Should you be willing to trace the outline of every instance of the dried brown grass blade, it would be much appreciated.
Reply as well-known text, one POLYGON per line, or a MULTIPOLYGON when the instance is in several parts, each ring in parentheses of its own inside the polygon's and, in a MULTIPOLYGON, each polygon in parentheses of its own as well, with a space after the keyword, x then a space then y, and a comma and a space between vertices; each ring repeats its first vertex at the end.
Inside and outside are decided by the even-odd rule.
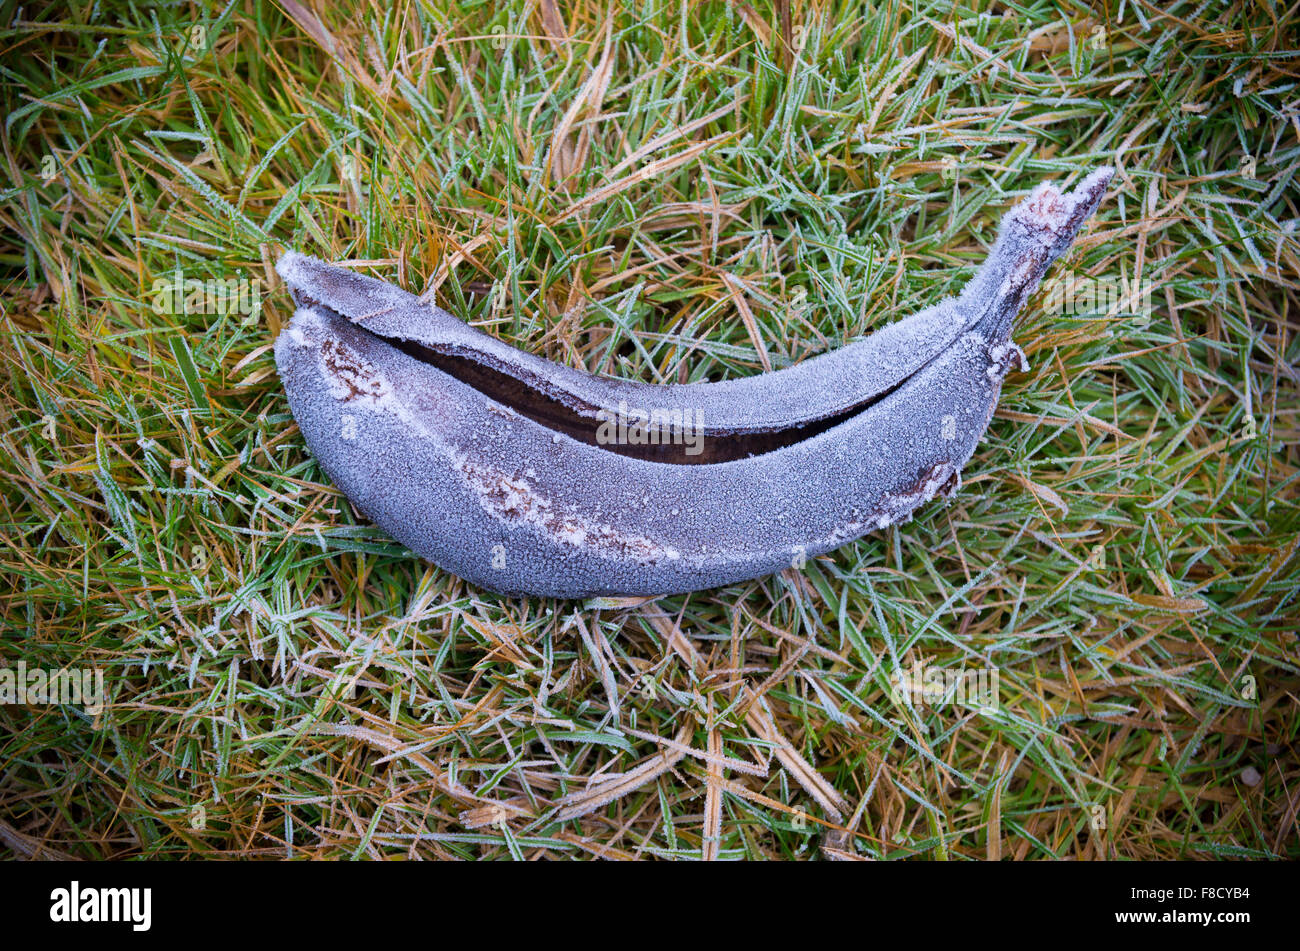
POLYGON ((721 756, 721 738, 718 730, 711 725, 708 736, 708 746, 709 758, 707 770, 703 836, 702 843, 702 858, 706 861, 716 861, 719 855, 720 847, 722 810, 722 794, 721 781, 724 777, 718 760, 721 756))
POLYGON ((0 820, 0 841, 26 860, 73 861, 81 861, 76 857, 51 848, 35 838, 19 831, 0 820))
POLYGON ((422 753, 411 750, 408 745, 393 736, 368 727, 350 724, 316 723, 310 730, 315 735, 328 735, 348 737, 386 751, 393 757, 404 759, 414 764, 430 776, 439 790, 460 802, 484 806, 496 806, 496 801, 480 798, 459 784, 448 780, 445 773, 435 763, 422 753))
POLYGON ((604 48, 601 57, 559 122, 552 136, 552 147, 549 159, 551 178, 555 183, 562 183, 581 169, 587 160, 594 125, 600 114, 601 107, 612 75, 614 45, 612 39, 612 19, 606 21, 604 48), (571 136, 572 129, 585 112, 588 116, 577 135, 571 136))
POLYGON ((693 747, 650 733, 626 727, 621 730, 630 736, 655 742, 665 747, 679 751, 686 755, 700 760, 711 766, 715 764, 720 768, 758 777, 766 777, 769 773, 768 768, 762 764, 752 763, 718 754, 699 750, 693 747))
POLYGON ((735 136, 736 132, 726 132, 695 144, 667 158, 654 160, 641 169, 593 191, 573 203, 550 222, 552 226, 561 223, 584 209, 608 199, 649 178, 662 175, 692 161, 709 149, 735 136))
POLYGON ((780 732, 773 717, 767 708, 765 698, 758 697, 746 714, 746 722, 761 738, 773 744, 776 757, 792 776, 819 804, 834 821, 841 822, 849 809, 848 804, 840 795, 798 752, 780 732))
POLYGON ((333 36, 316 14, 294 0, 280 0, 280 4, 291 19, 337 62, 348 75, 362 84, 372 93, 382 98, 383 94, 379 85, 362 65, 361 61, 333 36))
POLYGON ((771 372, 772 364, 765 344, 760 335, 754 315, 745 298, 743 290, 738 281, 729 274, 723 272, 722 278, 732 299, 735 304, 761 362, 765 372, 771 372))
MULTIPOLYGON (((565 821, 585 815, 636 790, 654 780, 680 762, 685 754, 670 748, 646 760, 632 770, 561 798, 557 804, 561 807, 555 817, 558 821, 565 821)), ((689 724, 681 729, 676 739, 679 744, 684 743, 690 736, 691 729, 689 724)))
MULTIPOLYGON (((703 127, 734 112, 737 102, 733 100, 725 106, 664 133, 645 143, 609 170, 608 177, 612 178, 619 175, 627 169, 635 166, 645 158, 678 140, 686 137, 703 127)), ((743 95, 739 100, 742 104, 748 97, 743 95)))
POLYGON ((543 28, 555 48, 567 47, 569 38, 566 27, 555 0, 540 0, 539 10, 543 28))

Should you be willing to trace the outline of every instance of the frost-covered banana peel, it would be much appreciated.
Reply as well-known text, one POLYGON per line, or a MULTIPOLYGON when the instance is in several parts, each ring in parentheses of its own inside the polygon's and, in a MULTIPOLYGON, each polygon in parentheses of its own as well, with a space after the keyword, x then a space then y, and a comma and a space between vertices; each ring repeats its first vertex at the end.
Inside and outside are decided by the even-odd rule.
POLYGON ((1014 315, 1100 202, 1112 172, 1101 168, 1066 195, 1045 183, 1005 215, 993 251, 959 295, 885 327, 864 340, 782 370, 727 382, 657 386, 590 375, 514 349, 395 286, 290 251, 277 264, 298 308, 275 348, 277 365, 304 439, 326 472, 361 511, 417 554, 477 585, 500 592, 564 597, 667 594, 714 587, 778 571, 901 520, 938 493, 953 492, 993 413, 1004 376, 1024 359, 1010 338, 1014 315))

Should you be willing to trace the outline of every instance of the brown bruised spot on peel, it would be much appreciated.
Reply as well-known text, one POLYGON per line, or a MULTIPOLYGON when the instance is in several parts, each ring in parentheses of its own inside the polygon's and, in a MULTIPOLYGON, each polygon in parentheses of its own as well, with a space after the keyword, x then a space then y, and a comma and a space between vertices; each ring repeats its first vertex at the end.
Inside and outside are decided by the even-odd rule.
POLYGON ((1013 369, 1022 372, 1029 372, 1029 363, 1022 349, 1013 342, 1007 342, 993 347, 988 350, 990 365, 985 372, 989 380, 999 384, 1013 369))
POLYGON ((827 540, 830 544, 837 546, 870 530, 882 530, 890 525, 908 522, 916 508, 940 495, 948 499, 961 487, 961 473, 958 467, 948 462, 940 462, 919 470, 914 481, 902 489, 885 493, 879 502, 864 515, 856 508, 842 518, 840 526, 827 540))
POLYGON ((961 473, 960 469, 953 467, 951 473, 939 488, 937 494, 946 499, 954 497, 956 493, 960 490, 962 483, 961 473))
POLYGON ((919 470, 913 483, 899 490, 885 493, 881 501, 869 517, 879 530, 889 525, 909 520, 915 509, 942 493, 948 496, 960 482, 960 470, 945 460, 919 470))
POLYGON ((332 396, 343 402, 359 401, 378 407, 390 396, 391 391, 384 375, 358 353, 336 339, 325 339, 320 346, 322 372, 329 385, 332 396))
POLYGON ((529 525, 553 541, 606 557, 632 560, 646 564, 678 559, 681 554, 671 547, 644 536, 622 531, 584 516, 558 512, 550 500, 535 490, 525 479, 510 475, 492 466, 475 462, 463 457, 455 457, 453 463, 485 511, 504 523, 512 525, 529 525))

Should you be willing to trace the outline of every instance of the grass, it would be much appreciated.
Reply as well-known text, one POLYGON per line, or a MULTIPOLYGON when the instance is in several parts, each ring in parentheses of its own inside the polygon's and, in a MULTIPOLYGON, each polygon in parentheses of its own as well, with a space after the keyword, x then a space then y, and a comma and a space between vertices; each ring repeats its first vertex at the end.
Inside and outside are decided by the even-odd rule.
POLYGON ((482 3, 361 2, 355 10, 244 0, 216 5, 102 3, 0 5, 4 186, 0 193, 0 468, 0 623, 4 666, 101 668, 109 698, 98 716, 73 705, 0 705, 0 844, 10 856, 155 857, 1201 858, 1299 858, 1298 419, 1297 9, 1282 3, 882 3, 482 3), (515 345, 572 365, 649 381, 736 378, 824 352, 956 290, 984 254, 1001 214, 1039 180, 1069 181, 1104 163, 1121 169, 1095 221, 1051 274, 1102 282, 1149 280, 1152 307, 1062 314, 1036 295, 1016 331, 1033 369, 1010 376, 996 417, 955 498, 785 574, 687 596, 598 604, 496 598, 413 558, 354 512, 304 449, 276 375, 270 345, 292 309, 270 266, 283 248, 306 250, 422 292, 515 345), (890 680, 915 663, 998 670, 999 709, 899 699, 890 680), (249 283, 249 314, 198 297, 177 309, 162 291, 176 277, 249 283))

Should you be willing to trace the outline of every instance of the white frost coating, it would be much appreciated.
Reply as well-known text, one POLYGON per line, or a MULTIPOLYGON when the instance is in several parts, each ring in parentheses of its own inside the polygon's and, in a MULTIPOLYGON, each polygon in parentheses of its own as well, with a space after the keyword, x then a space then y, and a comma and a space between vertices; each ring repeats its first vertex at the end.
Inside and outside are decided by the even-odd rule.
MULTIPOLYGON (((1063 225, 1067 218, 1071 207, 1064 197, 1050 183, 1042 183, 1034 188, 1019 210, 1019 215, 1023 219, 1034 223, 1045 229, 1045 233, 1053 233, 1063 225)), ((1054 234, 1049 234, 1049 238, 1054 238, 1054 234)))
POLYGON ((318 303, 336 312, 347 313, 351 319, 364 325, 365 321, 382 317, 410 302, 414 298, 409 293, 394 286, 371 280, 347 271, 340 272, 340 283, 336 286, 325 285, 321 280, 322 262, 310 256, 288 250, 277 263, 276 271, 301 302, 318 303), (354 304, 363 298, 366 302, 364 309, 358 312, 354 304))
POLYGON ((310 347, 314 340, 319 337, 322 326, 320 319, 310 308, 299 308, 294 314, 288 329, 289 338, 296 347, 310 347))
POLYGON ((835 547, 861 535, 864 529, 882 530, 892 525, 909 522, 914 511, 950 486, 959 487, 961 482, 959 466, 946 462, 940 462, 931 467, 915 485, 902 490, 884 492, 864 519, 856 513, 844 518, 834 533, 811 543, 809 547, 828 548, 835 547))
POLYGON ((307 286, 310 276, 309 266, 312 260, 309 256, 293 251, 286 251, 276 264, 276 271, 284 282, 291 287, 307 286))

